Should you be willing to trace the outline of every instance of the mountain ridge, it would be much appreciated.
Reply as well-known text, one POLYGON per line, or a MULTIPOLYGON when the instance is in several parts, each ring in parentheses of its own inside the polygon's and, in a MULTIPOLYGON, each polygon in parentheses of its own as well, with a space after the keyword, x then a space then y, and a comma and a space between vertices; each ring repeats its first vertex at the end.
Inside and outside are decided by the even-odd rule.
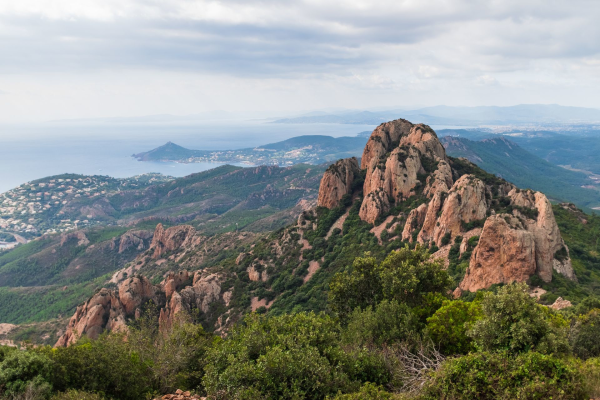
POLYGON ((331 275, 345 268, 349 260, 369 250, 376 257, 384 257, 389 251, 407 246, 424 246, 437 257, 444 257, 457 286, 456 296, 488 287, 494 284, 528 280, 536 275, 545 284, 576 281, 569 254, 554 219, 552 207, 544 195, 538 192, 518 190, 515 186, 483 171, 467 161, 448 157, 435 132, 426 126, 399 120, 380 125, 372 134, 362 156, 360 168, 356 159, 341 160, 330 166, 322 176, 317 207, 304 209, 295 223, 236 250, 237 254, 209 267, 201 267, 203 240, 193 228, 187 226, 157 227, 151 247, 125 269, 126 274, 117 273, 117 288, 99 293, 78 309, 58 345, 71 343, 86 332, 82 327, 90 327, 90 333, 96 334, 110 328, 101 322, 89 326, 89 311, 94 304, 105 304, 102 311, 113 321, 135 319, 145 299, 157 299, 163 326, 168 325, 177 312, 199 310, 208 329, 224 333, 247 312, 259 310, 275 314, 297 310, 323 310, 331 275), (506 269, 500 274, 498 255, 508 254, 506 269), (493 243, 504 243, 505 249, 493 249, 493 243), (117 305, 108 307, 107 297, 117 305), (110 310, 122 310, 113 315, 110 310))

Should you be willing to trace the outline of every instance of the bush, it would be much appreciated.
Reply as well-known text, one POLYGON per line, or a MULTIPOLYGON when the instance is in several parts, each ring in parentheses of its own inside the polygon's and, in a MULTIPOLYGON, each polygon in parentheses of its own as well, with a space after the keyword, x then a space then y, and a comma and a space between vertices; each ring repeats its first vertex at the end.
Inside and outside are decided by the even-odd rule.
POLYGON ((584 381, 585 382, 586 392, 589 397, 595 399, 600 398, 600 358, 593 358, 589 359, 582 365, 580 370, 584 381))
POLYGON ((466 334, 473 325, 482 315, 481 306, 479 302, 450 301, 446 300, 440 308, 427 321, 426 333, 439 348, 442 353, 447 355, 458 354, 465 354, 475 349, 472 339, 466 334))
POLYGON ((371 377, 383 374, 373 372, 379 369, 383 373, 383 366, 377 367, 377 361, 360 353, 350 354, 344 352, 339 345, 340 340, 339 327, 330 317, 311 313, 301 313, 292 315, 287 314, 279 317, 269 317, 262 315, 252 314, 245 319, 245 326, 237 326, 227 339, 221 342, 216 348, 209 352, 206 374, 203 381, 208 395, 218 398, 257 399, 322 399, 340 392, 356 390, 360 385, 359 378, 363 376, 371 377))
POLYGON ((65 348, 45 348, 41 350, 51 358, 53 362, 52 382, 55 389, 63 392, 69 389, 75 389, 108 395, 106 396, 126 400, 139 399, 152 388, 152 371, 149 364, 142 361, 139 353, 134 351, 123 335, 119 334, 102 335, 98 340, 81 339, 75 344, 65 348))
POLYGON ((394 301, 390 302, 385 300, 373 308, 370 306, 363 310, 358 308, 350 315, 348 325, 343 334, 343 341, 348 344, 352 344, 357 346, 374 345, 379 346, 406 340, 416 335, 417 327, 417 323, 416 318, 408 307, 404 304, 400 304, 394 301))
POLYGON ((436 372, 426 386, 423 397, 424 400, 451 399, 455 400, 488 399, 510 400, 515 399, 567 399, 580 400, 587 399, 585 386, 582 378, 575 367, 560 359, 535 352, 524 353, 514 356, 507 352, 481 352, 445 361, 439 371, 436 372))
POLYGON ((32 398, 47 398, 52 389, 50 381, 52 370, 52 361, 42 354, 35 353, 30 351, 10 351, 5 355, 3 360, 0 364, 0 394, 8 397, 15 396, 27 393, 32 398))
POLYGON ((396 251, 391 252, 385 260, 378 265, 373 257, 356 258, 353 264, 353 270, 349 273, 338 273, 332 278, 329 294, 329 303, 332 310, 345 321, 346 317, 357 307, 364 309, 370 306, 374 306, 384 300, 395 301, 413 307, 421 304, 426 293, 446 293, 450 287, 451 281, 440 260, 434 259, 425 247, 418 245, 413 251, 408 246, 396 251))
POLYGON ((475 323, 468 335, 473 338, 478 349, 487 351, 504 350, 515 353, 533 350, 544 353, 563 353, 568 351, 568 344, 566 338, 566 322, 556 315, 546 307, 537 304, 535 300, 527 294, 527 284, 514 284, 500 287, 497 294, 489 292, 485 294, 481 302, 483 317, 475 323))
POLYGON ((386 391, 382 388, 376 385, 368 383, 361 387, 359 391, 354 393, 337 395, 333 400, 393 400, 398 398, 398 397, 386 391))
POLYGON ((572 325, 569 336, 569 340, 574 354, 584 360, 593 357, 600 357, 600 309, 596 309, 583 316, 578 317, 572 325))
POLYGON ((101 395, 93 393, 84 392, 76 390, 69 390, 66 392, 58 393, 51 398, 51 400, 101 400, 105 399, 101 395))
POLYGON ((173 393, 176 389, 181 388, 188 390, 202 390, 202 379, 204 375, 205 360, 207 351, 212 345, 214 337, 206 333, 200 324, 194 324, 182 314, 178 314, 168 329, 159 330, 157 319, 144 317, 135 322, 137 327, 129 330, 128 341, 131 347, 149 367, 152 377, 151 387, 162 393, 173 393))

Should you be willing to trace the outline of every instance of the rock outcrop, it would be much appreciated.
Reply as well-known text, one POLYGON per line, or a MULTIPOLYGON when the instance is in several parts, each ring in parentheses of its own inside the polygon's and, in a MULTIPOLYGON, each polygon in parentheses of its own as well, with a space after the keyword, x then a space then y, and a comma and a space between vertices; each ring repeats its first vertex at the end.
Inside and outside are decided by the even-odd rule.
POLYGON ((222 293, 221 287, 226 275, 204 271, 198 271, 191 275, 188 271, 169 272, 162 283, 155 286, 145 277, 131 277, 121 282, 117 290, 103 288, 84 304, 78 307, 71 319, 64 333, 58 340, 55 346, 67 346, 76 342, 81 336, 86 335, 91 338, 97 338, 102 332, 127 332, 127 321, 140 318, 145 304, 152 301, 159 309, 159 323, 161 329, 168 329, 180 312, 190 313, 194 308, 204 313, 209 313, 211 304, 220 301, 228 305, 232 294, 231 290, 222 293))
MULTIPOLYGON (((527 280, 532 274, 537 274, 545 281, 550 281, 554 271, 576 281, 567 248, 562 239, 549 202, 543 193, 520 190, 510 183, 486 173, 466 159, 454 159, 447 157, 443 146, 432 129, 422 124, 414 124, 402 119, 382 124, 375 129, 365 147, 360 165, 364 171, 363 198, 359 213, 361 219, 374 225, 391 215, 405 220, 401 237, 402 241, 415 241, 427 245, 434 244, 440 249, 439 254, 448 257, 451 245, 458 244, 460 258, 466 253, 471 254, 468 270, 460 286, 462 291, 473 291, 488 287, 493 284, 527 280), (394 209, 405 210, 396 215, 394 209)), ((332 185, 328 182, 336 182, 333 199, 339 199, 351 185, 348 174, 326 174, 322 180, 328 184, 320 188, 324 199, 332 185)), ((332 200, 328 204, 339 204, 332 200)))
POLYGON ((488 208, 485 195, 486 189, 484 183, 472 175, 463 175, 454 184, 448 194, 447 198, 444 203, 441 214, 436 223, 433 234, 433 241, 440 247, 442 239, 449 232, 452 239, 465 231, 464 226, 468 223, 485 219, 488 208))
POLYGON ((147 301, 151 300, 158 303, 158 296, 157 291, 146 278, 132 277, 121 283, 117 291, 104 288, 97 292, 85 303, 77 308, 75 313, 70 320, 65 333, 58 339, 56 346, 67 346, 75 342, 83 335, 95 339, 104 331, 118 332, 127 330, 126 322, 128 318, 139 316, 141 305, 147 301))
POLYGON ((502 283, 521 282, 526 280, 536 272, 535 245, 534 235, 528 231, 518 218, 508 214, 490 216, 484 226, 477 246, 473 252, 469 267, 463 280, 460 284, 460 289, 472 292, 489 287, 493 284, 502 283))
MULTIPOLYGON (((159 323, 161 330, 170 327, 178 314, 183 312, 188 313, 195 309, 207 314, 211 304, 222 299, 221 292, 221 286, 224 280, 224 276, 220 274, 210 273, 203 271, 198 271, 194 274, 192 286, 187 286, 179 291, 172 291, 166 299, 166 306, 160 310, 159 323)), ((169 284, 169 279, 165 285, 169 284)))
POLYGON ((561 310, 572 306, 572 303, 568 300, 563 299, 562 297, 558 297, 553 304, 549 306, 551 309, 556 310, 561 310))
POLYGON ((162 224, 159 223, 155 230, 151 248, 154 249, 153 256, 156 259, 161 257, 165 253, 169 251, 173 251, 178 249, 187 244, 185 243, 193 238, 196 231, 192 226, 184 225, 175 226, 165 229, 162 224))
POLYGON ((131 230, 123 234, 120 239, 118 252, 121 254, 127 251, 132 248, 140 251, 146 249, 146 241, 153 237, 153 233, 151 231, 143 230, 131 230))
POLYGON ((366 169, 366 173, 363 191, 364 198, 360 213, 361 218, 367 222, 372 223, 389 210, 393 204, 397 204, 424 191, 429 198, 440 192, 447 191, 452 182, 452 173, 443 147, 433 130, 424 124, 414 125, 405 120, 397 120, 382 124, 373 132, 366 146, 362 156, 361 165, 362 169, 366 169))
POLYGON ((351 193, 354 179, 360 172, 357 159, 354 157, 340 160, 330 166, 324 174, 320 184, 318 199, 318 206, 329 208, 329 209, 337 207, 344 196, 351 193))
POLYGON ((91 243, 83 231, 73 231, 75 232, 63 233, 61 236, 60 246, 64 246, 68 241, 73 240, 77 240, 77 245, 80 246, 86 246, 91 243))

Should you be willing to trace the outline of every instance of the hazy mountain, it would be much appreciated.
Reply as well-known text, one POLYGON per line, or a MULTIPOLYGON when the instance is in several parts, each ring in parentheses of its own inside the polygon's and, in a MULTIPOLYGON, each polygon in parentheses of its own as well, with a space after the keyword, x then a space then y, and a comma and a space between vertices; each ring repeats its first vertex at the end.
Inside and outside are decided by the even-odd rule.
POLYGON ((455 157, 464 157, 489 172, 498 175, 522 188, 529 188, 540 191, 557 200, 573 202, 581 207, 595 207, 600 205, 600 192, 591 186, 594 182, 583 173, 568 170, 553 164, 528 152, 517 144, 504 137, 498 137, 474 141, 464 138, 447 136, 440 139, 446 150, 448 155, 455 157), (591 188, 583 188, 587 185, 591 188))
POLYGON ((548 105, 540 104, 525 104, 506 107, 490 106, 469 107, 453 106, 438 106, 409 110, 392 110, 372 112, 368 111, 356 111, 344 113, 328 113, 324 115, 312 115, 275 120, 274 123, 324 123, 365 124, 380 123, 393 118, 404 118, 429 124, 455 124, 459 125, 525 123, 587 123, 600 121, 600 110, 596 109, 579 107, 571 107, 552 104, 548 105))

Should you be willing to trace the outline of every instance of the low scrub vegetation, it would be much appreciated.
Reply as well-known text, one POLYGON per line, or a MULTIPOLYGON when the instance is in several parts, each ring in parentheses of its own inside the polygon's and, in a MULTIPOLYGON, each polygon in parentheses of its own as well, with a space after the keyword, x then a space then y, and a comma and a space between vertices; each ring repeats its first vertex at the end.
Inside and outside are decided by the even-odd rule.
POLYGON ((348 269, 337 273, 331 281, 328 306, 326 311, 271 314, 251 313, 224 338, 205 332, 202 327, 181 315, 168 330, 159 330, 156 315, 152 311, 132 323, 127 333, 106 334, 95 340, 83 339, 67 348, 36 347, 21 349, 0 347, 0 397, 7 399, 152 399, 181 388, 211 399, 333 399, 341 400, 378 399, 587 399, 600 393, 599 300, 590 298, 570 311, 557 312, 538 304, 528 294, 526 284, 507 285, 472 297, 469 301, 451 299, 448 294, 453 282, 440 263, 432 259, 426 248, 393 250, 381 263, 369 255, 358 257, 348 269))

